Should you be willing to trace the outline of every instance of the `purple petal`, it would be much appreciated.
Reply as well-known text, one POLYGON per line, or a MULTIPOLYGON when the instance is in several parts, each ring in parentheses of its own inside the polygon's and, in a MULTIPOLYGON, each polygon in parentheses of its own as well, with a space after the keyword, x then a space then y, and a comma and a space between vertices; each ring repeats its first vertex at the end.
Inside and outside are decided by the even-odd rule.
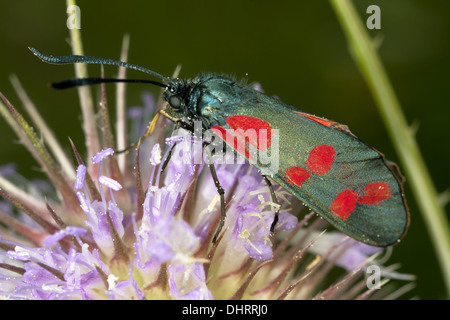
POLYGON ((344 252, 340 255, 336 262, 337 265, 340 266, 350 272, 357 268, 367 260, 369 256, 381 251, 382 248, 370 246, 362 243, 356 242, 351 246, 344 252))
POLYGON ((214 298, 206 285, 204 268, 202 264, 196 262, 187 266, 183 264, 172 264, 168 266, 169 276, 169 285, 170 289, 169 294, 174 298, 188 300, 210 300, 214 298))
POLYGON ((75 184, 74 186, 75 190, 78 190, 83 188, 84 180, 85 180, 86 168, 84 165, 80 164, 77 169, 76 173, 75 184))
MULTIPOLYGON (((344 252, 340 254, 336 261, 336 265, 337 265, 349 271, 353 271, 365 261, 371 255, 382 250, 382 248, 375 247, 360 243, 353 240, 349 241, 353 241, 349 246, 346 242, 342 245, 348 246, 344 252)), ((329 251, 332 247, 342 241, 346 236, 339 232, 335 231, 331 231, 324 234, 319 238, 311 249, 313 253, 322 255, 329 251)), ((332 254, 329 259, 336 259, 336 255, 332 254)))
POLYGON ((180 142, 185 141, 185 137, 181 135, 175 135, 177 136, 172 136, 165 139, 165 143, 168 145, 173 145, 180 142))
POLYGON ((66 235, 64 230, 61 230, 48 237, 43 241, 43 244, 46 246, 50 246, 56 243, 65 237, 66 235))
POLYGON ((366 255, 359 251, 354 249, 348 249, 337 259, 336 263, 339 267, 340 266, 348 271, 352 271, 354 270, 359 266, 368 258, 366 255))
POLYGON ((159 242, 155 243, 163 248, 169 246, 170 250, 172 254, 176 254, 177 252, 186 253, 192 252, 199 244, 197 236, 193 232, 190 226, 185 222, 172 217, 168 219, 159 219, 155 227, 157 229, 157 233, 159 237, 159 242))
MULTIPOLYGON (((216 188, 211 174, 209 172, 205 180, 205 184, 202 186, 200 196, 205 203, 210 203, 213 198, 218 194, 217 188, 216 188)), ((235 183, 236 179, 235 175, 229 171, 223 168, 217 168, 216 171, 218 179, 222 187, 226 191, 231 189, 233 184, 235 183)))
POLYGON ((17 165, 14 163, 9 163, 0 167, 0 176, 7 177, 17 173, 17 165))
POLYGON ((144 215, 145 224, 149 226, 145 229, 140 231, 140 244, 145 251, 145 256, 161 263, 167 262, 178 254, 193 254, 200 244, 200 239, 194 232, 189 224, 182 220, 171 216, 162 216, 155 220, 154 219, 150 219, 148 215, 144 215))
POLYGON ((58 280, 57 277, 37 264, 33 262, 29 262, 24 264, 24 268, 26 271, 24 275, 23 274, 23 279, 24 281, 38 286, 42 286, 44 284, 51 283, 57 280, 58 280))
POLYGON ((77 191, 76 194, 80 203, 82 209, 85 213, 89 213, 90 211, 90 206, 87 200, 84 195, 81 191, 77 191))
POLYGON ((192 154, 188 151, 183 153, 184 163, 187 164, 187 168, 189 171, 190 175, 193 175, 195 172, 195 168, 193 163, 192 162, 192 154))
POLYGON ((297 217, 293 215, 288 212, 280 212, 279 216, 279 220, 277 224, 277 228, 280 230, 290 230, 296 227, 298 223, 298 221, 297 217))
POLYGON ((92 158, 93 163, 98 163, 102 161, 105 158, 113 154, 114 154, 114 150, 112 148, 108 148, 101 151, 92 157, 92 158))
POLYGON ((127 114, 128 118, 133 119, 139 119, 143 117, 144 113, 143 108, 141 107, 129 107, 127 110, 127 114))
POLYGON ((124 300, 126 299, 131 300, 129 299, 138 300, 142 300, 144 299, 144 295, 137 284, 132 278, 131 280, 121 281, 116 284, 112 289, 107 292, 111 299, 116 300, 124 300))
POLYGON ((99 178, 99 182, 102 184, 115 191, 118 191, 122 189, 122 187, 120 183, 113 179, 105 176, 100 176, 99 178))
POLYGON ((87 232, 86 229, 82 228, 83 227, 68 226, 68 227, 62 230, 60 230, 52 235, 46 238, 42 243, 46 246, 50 246, 54 244, 62 239, 67 235, 72 236, 79 236, 83 235, 87 232))
POLYGON ((143 101, 145 109, 146 109, 149 111, 154 111, 156 104, 155 100, 154 95, 150 92, 145 91, 141 96, 141 100, 143 101))
POLYGON ((67 262, 67 267, 64 274, 64 277, 68 284, 73 286, 74 285, 79 285, 79 278, 80 278, 77 274, 77 272, 79 268, 76 261, 77 257, 78 254, 74 248, 70 248, 68 253, 67 262))
POLYGON ((153 259, 161 263, 169 261, 175 254, 170 246, 162 241, 156 241, 151 244, 146 249, 151 257, 153 259))
POLYGON ((150 163, 154 166, 159 165, 157 164, 161 163, 161 148, 159 144, 158 143, 153 146, 151 153, 150 163))
POLYGON ((249 254, 252 259, 259 261, 265 261, 271 259, 273 256, 273 252, 269 242, 265 242, 264 240, 255 240, 250 242, 246 241, 243 242, 243 246, 245 247, 249 254))
POLYGON ((114 254, 114 245, 113 238, 105 209, 107 209, 112 223, 120 239, 124 234, 124 230, 122 222, 123 220, 123 213, 114 202, 110 201, 108 203, 107 208, 105 208, 105 203, 100 201, 93 201, 90 206, 91 212, 88 216, 88 220, 85 220, 86 225, 90 228, 94 239, 98 246, 106 254, 114 254))
POLYGON ((66 234, 72 236, 80 236, 86 234, 87 230, 85 228, 73 226, 68 226, 65 230, 66 234))
POLYGON ((25 261, 30 260, 31 257, 29 252, 25 251, 19 250, 19 247, 17 247, 16 246, 15 251, 8 251, 5 255, 13 259, 21 261, 25 261))

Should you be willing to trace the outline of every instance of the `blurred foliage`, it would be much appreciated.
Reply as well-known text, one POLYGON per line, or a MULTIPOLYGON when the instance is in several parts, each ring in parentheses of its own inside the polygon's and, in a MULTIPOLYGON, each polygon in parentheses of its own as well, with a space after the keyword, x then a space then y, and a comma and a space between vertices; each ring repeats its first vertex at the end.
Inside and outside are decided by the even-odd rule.
MULTIPOLYGON (((267 94, 279 96, 282 100, 307 112, 345 123, 364 141, 386 154, 389 159, 397 161, 397 157, 365 83, 351 58, 344 35, 328 1, 303 1, 230 0, 225 2, 207 1, 96 1, 78 0, 81 11, 81 25, 85 54, 118 59, 124 32, 131 35, 130 62, 142 65, 169 76, 177 64, 182 64, 181 77, 191 77, 203 71, 232 74, 237 77, 260 82, 267 94)), ((355 4, 362 18, 367 19, 366 9, 371 3, 381 7, 381 30, 371 30, 370 34, 380 42, 379 52, 409 122, 418 126, 417 139, 438 190, 445 191, 449 184, 450 172, 448 168, 450 132, 447 123, 450 115, 448 71, 450 67, 449 18, 450 2, 443 0, 422 1, 418 0, 355 0, 355 4)), ((42 63, 29 52, 27 46, 33 46, 47 54, 58 55, 70 54, 65 1, 44 0, 36 1, 21 1, 3 0, 0 4, 0 39, 3 47, 0 53, 0 89, 18 109, 22 107, 9 82, 9 75, 15 72, 30 96, 69 152, 68 135, 82 149, 83 143, 77 90, 55 91, 48 88, 47 83, 73 77, 73 66, 53 66, 42 63)), ((395 249, 390 262, 402 264, 401 271, 418 275, 417 288, 409 295, 427 299, 443 298, 445 293, 435 256, 408 185, 406 186, 412 221, 409 233, 395 249)), ((42 176, 35 162, 17 140, 10 128, 1 119, 0 126, 1 144, 0 165, 16 161, 20 173, 29 178, 42 176)), ((147 90, 157 93, 157 89, 143 85, 127 86, 128 105, 139 105, 142 91, 147 90)), ((118 72, 115 67, 105 67, 106 75, 112 77, 118 72)), ((99 76, 99 66, 89 66, 90 76, 99 76)), ((128 77, 142 78, 147 76, 134 71, 128 71, 128 77)), ((114 87, 109 88, 110 107, 114 106, 114 87)))

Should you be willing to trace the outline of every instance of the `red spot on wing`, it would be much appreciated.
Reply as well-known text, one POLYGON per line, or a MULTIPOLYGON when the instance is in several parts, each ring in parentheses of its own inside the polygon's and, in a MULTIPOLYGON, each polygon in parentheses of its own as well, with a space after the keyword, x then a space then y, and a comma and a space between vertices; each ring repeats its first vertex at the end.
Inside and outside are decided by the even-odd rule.
POLYGON ((311 151, 307 160, 307 164, 310 171, 316 174, 323 175, 327 173, 331 169, 336 153, 335 149, 328 145, 318 145, 311 151))
POLYGON ((235 150, 242 154, 243 156, 252 161, 254 160, 253 156, 250 153, 250 152, 245 144, 245 139, 244 141, 239 138, 235 133, 239 131, 229 130, 228 130, 220 126, 213 126, 211 128, 216 135, 220 137, 222 139, 228 144, 235 150))
POLYGON ((364 195, 358 198, 358 203, 370 205, 378 205, 382 201, 386 200, 391 197, 391 192, 388 184, 383 182, 376 182, 367 184, 364 188, 364 195))
POLYGON ((310 173, 306 170, 300 167, 292 167, 286 170, 285 171, 285 172, 288 178, 288 182, 295 185, 300 186, 310 177, 310 173))
POLYGON ((332 201, 331 208, 332 212, 339 216, 342 219, 346 220, 354 210, 358 200, 358 196, 356 192, 352 190, 344 190, 338 194, 333 202, 332 201))
POLYGON ((236 116, 231 116, 226 119, 226 123, 230 126, 231 129, 236 130, 235 134, 237 138, 242 141, 248 140, 248 142, 259 150, 267 151, 271 144, 272 130, 271 126, 268 122, 254 117, 242 115, 238 115, 236 116))
POLYGON ((298 112, 294 112, 296 113, 307 118, 323 125, 327 127, 331 127, 337 123, 323 118, 317 117, 306 113, 298 112))
POLYGON ((329 128, 337 130, 345 133, 349 135, 354 136, 346 125, 338 123, 339 122, 331 121, 323 118, 317 117, 306 113, 298 112, 294 112, 302 116, 318 123, 329 128))
POLYGON ((218 126, 214 126, 210 128, 220 137, 225 140, 226 136, 226 129, 223 128, 223 127, 216 125, 218 126))

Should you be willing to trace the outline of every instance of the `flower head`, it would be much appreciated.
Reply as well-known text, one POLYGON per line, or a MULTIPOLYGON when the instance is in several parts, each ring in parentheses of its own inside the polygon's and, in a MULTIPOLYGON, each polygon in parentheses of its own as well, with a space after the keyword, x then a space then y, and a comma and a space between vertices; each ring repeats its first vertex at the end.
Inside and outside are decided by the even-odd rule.
MULTIPOLYGON (((357 243, 337 232, 321 232, 323 221, 319 218, 314 220, 314 213, 309 213, 297 221, 304 208, 295 198, 280 187, 274 186, 280 204, 273 203, 269 188, 257 170, 248 164, 220 164, 215 167, 218 179, 225 192, 226 214, 225 224, 216 244, 211 241, 220 221, 221 200, 207 166, 202 161, 202 142, 182 128, 164 137, 165 124, 159 124, 159 132, 138 146, 135 153, 117 154, 111 144, 107 114, 103 111, 102 126, 104 148, 91 155, 89 161, 84 162, 73 143, 73 148, 78 164, 75 169, 66 165, 60 168, 63 156, 53 159, 47 147, 54 153, 59 147, 54 144, 44 145, 16 109, 2 96, 1 110, 46 173, 56 192, 52 194, 45 188, 36 187, 36 182, 28 182, 20 188, 12 183, 19 176, 12 165, 0 168, 0 195, 6 200, 0 202, 0 297, 7 299, 150 299, 161 298, 184 299, 260 299, 341 298, 370 297, 376 290, 364 285, 352 287, 355 282, 365 283, 364 268, 377 263, 375 257, 382 250, 357 243), (269 230, 277 209, 280 217, 273 235, 269 230), (327 272, 332 269, 342 270, 339 278, 329 279, 327 272)), ((130 109, 131 130, 135 136, 143 135, 142 118, 148 121, 158 107, 151 95, 146 92, 143 106, 130 109)), ((384 278, 399 278, 403 276, 377 264, 384 278)), ((106 106, 106 94, 103 86, 102 106, 106 106)), ((99 141, 87 141, 87 146, 100 145, 99 141)), ((87 134, 88 140, 97 135, 87 134)))

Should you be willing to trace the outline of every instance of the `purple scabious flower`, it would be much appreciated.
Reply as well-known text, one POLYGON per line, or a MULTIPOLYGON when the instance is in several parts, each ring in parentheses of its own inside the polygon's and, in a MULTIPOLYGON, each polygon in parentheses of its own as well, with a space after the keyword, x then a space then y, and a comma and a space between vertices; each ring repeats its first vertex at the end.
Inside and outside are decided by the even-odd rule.
MULTIPOLYGON (((225 224, 216 244, 211 242, 220 220, 220 199, 207 165, 203 163, 202 142, 184 130, 171 131, 162 119, 157 124, 159 130, 137 147, 135 152, 119 154, 115 152, 107 111, 102 110, 101 131, 93 133, 96 126, 85 125, 88 160, 84 161, 71 141, 78 166, 72 166, 56 142, 44 145, 21 115, 4 96, 0 105, 2 113, 48 176, 47 188, 40 181, 29 181, 19 175, 13 164, 0 167, 0 259, 0 298, 5 299, 292 299, 352 299, 401 295, 402 291, 382 287, 386 280, 411 280, 410 276, 401 274, 381 263, 382 250, 357 243, 338 232, 322 232, 324 221, 305 209, 297 200, 279 186, 274 186, 279 204, 272 203, 269 189, 259 172, 248 164, 220 164, 215 166, 218 178, 225 192, 226 210, 225 224), (367 266, 376 266, 381 273, 381 289, 365 283, 367 266), (270 228, 277 208, 280 212, 278 223, 272 235, 270 228)), ((161 108, 150 93, 144 93, 142 106, 129 108, 130 134, 135 140, 142 135, 157 109, 161 108)), ((105 86, 102 88, 102 107, 107 105, 105 86)), ((45 136, 50 132, 44 123, 39 129, 45 136)), ((26 93, 16 84, 21 97, 26 93)), ((127 130, 116 133, 126 137, 127 130)), ((88 93, 84 92, 84 99, 89 99, 88 93)))

